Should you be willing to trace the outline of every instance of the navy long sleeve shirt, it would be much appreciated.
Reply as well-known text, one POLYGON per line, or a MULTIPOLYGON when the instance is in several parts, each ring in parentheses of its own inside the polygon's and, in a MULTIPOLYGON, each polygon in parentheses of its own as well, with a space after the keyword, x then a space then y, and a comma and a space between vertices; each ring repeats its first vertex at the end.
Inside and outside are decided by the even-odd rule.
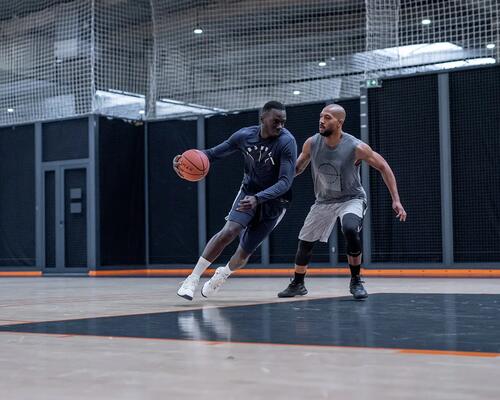
POLYGON ((204 151, 211 162, 221 159, 239 150, 243 153, 245 161, 242 189, 247 194, 256 196, 259 204, 271 200, 291 200, 291 188, 294 176, 297 153, 297 147, 295 139, 288 130, 282 129, 279 136, 263 139, 260 135, 260 126, 252 126, 240 129, 219 145, 204 151))

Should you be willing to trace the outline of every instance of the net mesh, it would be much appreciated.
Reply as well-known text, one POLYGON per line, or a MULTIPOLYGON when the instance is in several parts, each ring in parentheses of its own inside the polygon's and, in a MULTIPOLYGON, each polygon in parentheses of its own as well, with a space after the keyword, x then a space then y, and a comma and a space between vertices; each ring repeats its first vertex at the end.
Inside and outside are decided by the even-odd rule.
POLYGON ((122 1, 118 0, 96 0, 93 20, 95 28, 94 36, 95 94, 93 107, 95 111, 108 115, 133 119, 142 119, 145 112, 145 101, 151 74, 150 69, 153 44, 152 33, 152 22, 151 8, 149 0, 122 1))
POLYGON ((51 119, 87 113, 91 110, 92 87, 91 36, 92 32, 91 15, 91 4, 84 0, 65 2, 52 0, 34 1, 21 1, 15 2, 2 2, 0 8, 0 123, 3 125, 47 119, 51 119))
POLYGON ((367 0, 367 50, 372 56, 367 63, 366 70, 367 74, 375 77, 447 69, 472 65, 495 63, 498 58, 499 25, 499 0, 460 0, 444 1, 422 0, 367 0))
POLYGON ((370 78, 493 62, 498 59, 499 19, 497 0, 455 0, 438 2, 430 0, 276 0, 272 2, 264 0, 21 0, 0 3, 0 126, 86 114, 93 112, 131 119, 151 119, 195 113, 199 114, 258 107, 271 98, 292 104, 358 96, 360 81, 370 78))
POLYGON ((365 30, 364 1, 334 2, 321 0, 303 1, 278 0, 273 2, 263 1, 221 1, 217 2, 183 1, 154 1, 154 12, 157 18, 155 26, 157 37, 155 42, 157 97, 177 100, 186 103, 193 103, 216 109, 257 108, 272 97, 289 104, 350 95, 358 91, 359 82, 351 79, 342 80, 342 73, 349 71, 354 72, 349 64, 350 55, 363 50, 365 45, 364 34, 365 30), (195 28, 203 30, 202 34, 193 34, 195 28))

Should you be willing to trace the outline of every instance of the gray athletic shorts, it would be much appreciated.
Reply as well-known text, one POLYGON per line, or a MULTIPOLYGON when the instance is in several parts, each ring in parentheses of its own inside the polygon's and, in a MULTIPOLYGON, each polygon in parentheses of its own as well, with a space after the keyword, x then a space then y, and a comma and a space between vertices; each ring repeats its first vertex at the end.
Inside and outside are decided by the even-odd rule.
POLYGON ((353 199, 345 202, 333 204, 313 204, 305 220, 302 228, 299 234, 299 239, 305 241, 312 242, 319 241, 327 243, 338 217, 342 221, 343 216, 350 213, 356 215, 363 219, 366 209, 366 203, 360 199, 353 199))

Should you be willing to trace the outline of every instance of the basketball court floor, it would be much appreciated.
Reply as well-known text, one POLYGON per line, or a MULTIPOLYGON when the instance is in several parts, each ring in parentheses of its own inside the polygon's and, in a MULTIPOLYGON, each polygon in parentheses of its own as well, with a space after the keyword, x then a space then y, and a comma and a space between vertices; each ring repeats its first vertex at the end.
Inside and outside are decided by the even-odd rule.
POLYGON ((0 280, 0 392, 3 399, 225 399, 492 399, 500 397, 500 279, 366 278, 366 285, 371 296, 365 301, 354 301, 348 293, 346 277, 309 278, 306 282, 310 294, 302 298, 278 299, 275 294, 287 285, 287 278, 230 278, 216 298, 204 299, 200 296, 189 302, 175 295, 180 278, 53 278, 4 278, 0 280))

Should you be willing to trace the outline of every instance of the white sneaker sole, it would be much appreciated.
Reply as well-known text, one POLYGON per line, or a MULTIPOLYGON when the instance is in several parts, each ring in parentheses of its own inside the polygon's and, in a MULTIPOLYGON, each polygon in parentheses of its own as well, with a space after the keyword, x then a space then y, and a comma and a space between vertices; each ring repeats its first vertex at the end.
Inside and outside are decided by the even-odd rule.
POLYGON ((193 297, 188 295, 189 294, 185 294, 183 295, 178 293, 180 292, 177 292, 177 294, 178 296, 190 301, 194 300, 193 299, 193 297))

